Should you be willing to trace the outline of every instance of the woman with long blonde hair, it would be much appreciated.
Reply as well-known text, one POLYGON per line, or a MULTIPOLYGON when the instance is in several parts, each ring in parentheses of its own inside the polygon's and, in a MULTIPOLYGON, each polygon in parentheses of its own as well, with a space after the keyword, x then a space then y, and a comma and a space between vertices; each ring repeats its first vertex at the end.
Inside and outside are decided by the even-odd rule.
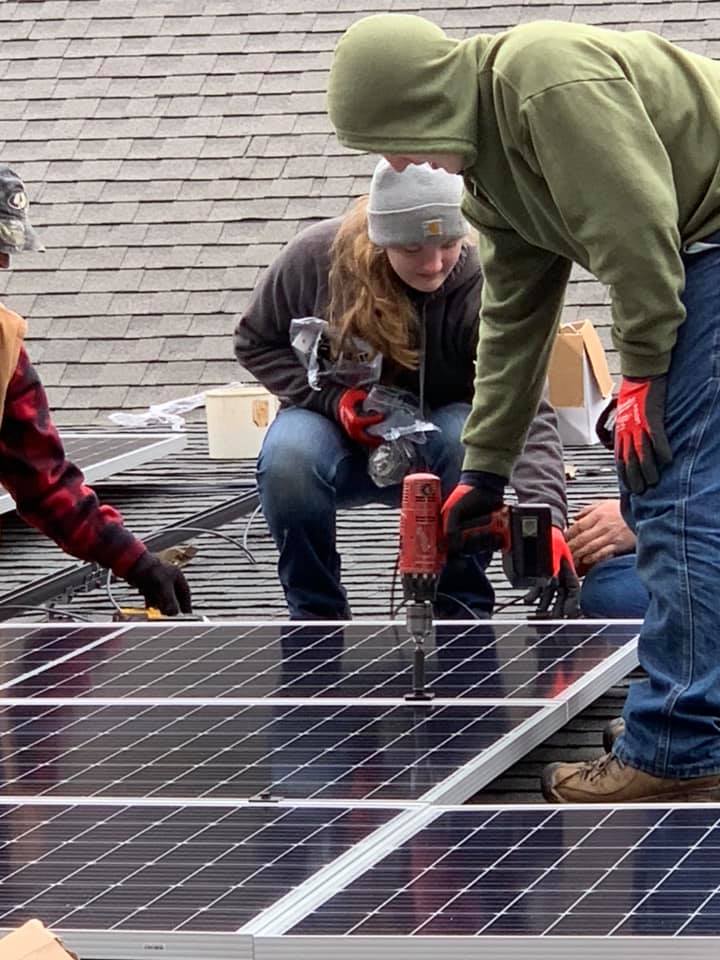
MULTIPOLYGON (((371 503, 399 504, 401 483, 379 488, 368 474, 368 453, 382 441, 368 430, 382 421, 383 415, 363 410, 368 391, 324 378, 320 390, 312 389, 304 366, 290 345, 291 320, 312 317, 328 321, 327 357, 352 361, 359 350, 382 357, 381 383, 413 394, 424 416, 438 428, 420 448, 425 468, 440 476, 444 495, 458 482, 462 460, 461 432, 473 393, 474 367, 482 278, 476 253, 460 208, 462 178, 422 165, 397 173, 382 159, 373 174, 369 196, 356 201, 345 216, 309 226, 290 242, 263 275, 235 332, 235 352, 241 364, 282 401, 281 409, 266 436, 258 461, 257 477, 263 512, 279 551, 278 570, 292 620, 347 619, 351 614, 341 579, 341 560, 335 545, 336 508, 371 503)), ((555 524, 564 527, 566 511, 562 449, 553 409, 543 400, 530 432, 524 454, 511 479, 520 500, 550 503, 555 524)), ((495 597, 485 571, 490 555, 454 558, 441 576, 436 615, 449 618, 490 617, 495 597)))

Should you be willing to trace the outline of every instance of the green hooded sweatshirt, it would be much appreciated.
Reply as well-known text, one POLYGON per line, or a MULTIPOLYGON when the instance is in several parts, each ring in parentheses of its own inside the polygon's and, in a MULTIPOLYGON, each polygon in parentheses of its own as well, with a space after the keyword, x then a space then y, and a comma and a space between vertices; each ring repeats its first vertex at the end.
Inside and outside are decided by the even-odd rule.
POLYGON ((455 42, 429 21, 411 15, 380 14, 356 22, 338 42, 331 71, 328 98, 330 118, 344 146, 384 154, 456 153, 464 157, 464 214, 479 230, 484 283, 473 409, 465 427, 466 469, 482 469, 507 477, 520 451, 541 393, 572 262, 578 262, 611 289, 614 339, 624 374, 639 377, 666 373, 679 326, 684 321, 682 247, 720 229, 720 63, 685 51, 649 32, 619 32, 569 23, 535 22, 500 33, 455 42))

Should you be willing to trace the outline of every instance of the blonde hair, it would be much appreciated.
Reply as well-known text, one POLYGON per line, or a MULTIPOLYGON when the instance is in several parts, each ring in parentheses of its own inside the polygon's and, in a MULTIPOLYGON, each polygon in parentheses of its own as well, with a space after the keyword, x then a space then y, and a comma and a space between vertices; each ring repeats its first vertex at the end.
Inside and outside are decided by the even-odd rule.
POLYGON ((416 311, 390 264, 385 250, 370 241, 367 228, 367 214, 368 196, 357 200, 343 219, 331 247, 331 265, 329 275, 329 289, 328 320, 334 354, 352 354, 351 338, 356 337, 365 341, 385 358, 405 368, 416 369, 420 363, 415 334, 417 319, 416 311))

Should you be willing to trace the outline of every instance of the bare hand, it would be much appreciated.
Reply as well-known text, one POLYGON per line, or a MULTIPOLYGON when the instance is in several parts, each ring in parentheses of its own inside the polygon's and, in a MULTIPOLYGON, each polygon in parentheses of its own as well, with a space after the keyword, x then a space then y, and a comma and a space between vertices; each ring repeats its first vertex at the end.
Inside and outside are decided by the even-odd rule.
POLYGON ((635 536, 625 523, 621 516, 619 500, 604 500, 594 502, 582 509, 568 531, 567 540, 576 565, 582 574, 601 561, 616 555, 631 552, 635 547, 635 536))

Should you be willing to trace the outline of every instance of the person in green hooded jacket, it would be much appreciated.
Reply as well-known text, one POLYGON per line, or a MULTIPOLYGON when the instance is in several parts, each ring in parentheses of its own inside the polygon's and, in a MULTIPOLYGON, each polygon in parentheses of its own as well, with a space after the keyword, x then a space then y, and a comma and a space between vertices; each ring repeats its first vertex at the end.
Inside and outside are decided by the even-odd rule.
POLYGON ((355 22, 337 43, 330 74, 327 106, 339 140, 345 147, 382 154, 397 169, 424 161, 464 176, 464 215, 478 229, 484 278, 474 402, 464 430, 465 469, 442 509, 448 534, 501 506, 505 481, 519 452, 541 390, 572 264, 578 263, 610 288, 614 341, 622 369, 614 437, 624 515, 637 536, 637 570, 651 598, 639 639, 639 656, 649 678, 632 685, 624 712, 624 727, 611 752, 592 764, 553 764, 542 773, 545 797, 554 802, 616 802, 720 799, 720 647, 716 585, 720 554, 720 147, 720 64, 686 51, 650 32, 617 32, 578 24, 537 22, 456 42, 430 21, 409 14, 379 14, 355 22))

